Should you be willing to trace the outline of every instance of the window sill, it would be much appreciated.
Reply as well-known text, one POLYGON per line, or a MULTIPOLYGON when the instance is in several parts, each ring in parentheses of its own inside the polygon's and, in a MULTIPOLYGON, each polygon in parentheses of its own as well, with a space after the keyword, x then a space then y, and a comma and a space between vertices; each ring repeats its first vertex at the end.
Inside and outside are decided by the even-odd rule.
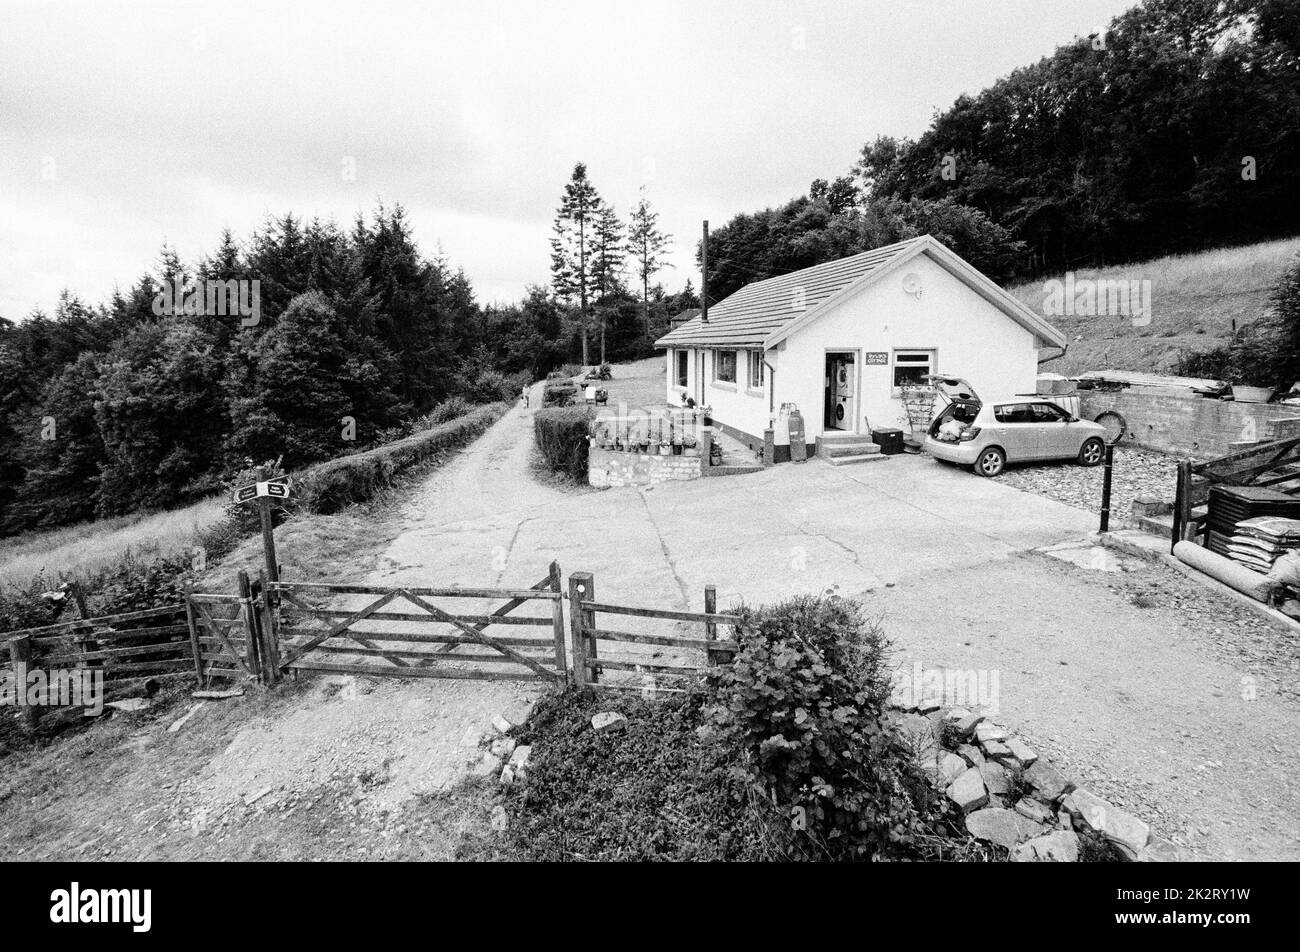
POLYGON ((711 388, 732 392, 736 392, 737 388, 735 384, 723 381, 716 381, 716 380, 711 383, 711 388))
POLYGON ((765 389, 746 388, 745 392, 748 396, 757 397, 763 397, 765 394, 765 389))

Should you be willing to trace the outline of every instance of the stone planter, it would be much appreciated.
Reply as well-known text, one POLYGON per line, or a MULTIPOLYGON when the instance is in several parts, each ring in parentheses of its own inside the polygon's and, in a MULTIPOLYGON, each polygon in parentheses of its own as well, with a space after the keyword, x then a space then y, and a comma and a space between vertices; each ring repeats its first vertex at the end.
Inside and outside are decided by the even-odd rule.
POLYGON ((1269 402, 1273 394, 1272 388, 1234 385, 1232 391, 1234 401, 1239 402, 1264 404, 1269 402))

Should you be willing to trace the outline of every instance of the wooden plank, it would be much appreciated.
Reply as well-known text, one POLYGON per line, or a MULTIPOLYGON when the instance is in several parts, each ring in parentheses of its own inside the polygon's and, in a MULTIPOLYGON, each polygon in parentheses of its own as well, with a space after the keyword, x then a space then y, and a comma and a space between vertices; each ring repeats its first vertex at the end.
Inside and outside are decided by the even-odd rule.
MULTIPOLYGON (((361 632, 368 640, 422 644, 453 644, 458 645, 479 644, 479 642, 458 634, 433 634, 398 632, 378 632, 366 630, 361 632)), ((516 647, 547 646, 551 644, 550 640, 537 637, 501 637, 493 636, 495 641, 516 647)), ((324 629, 291 626, 281 629, 286 638, 310 638, 324 629)))
MULTIPOLYGON (((201 620, 207 624, 208 630, 217 635, 232 655, 240 656, 239 652, 235 649, 226 632, 217 627, 213 622, 212 617, 206 605, 196 601, 195 605, 201 620)), ((249 667, 247 661, 241 658, 241 665, 248 674, 254 674, 249 667)))
POLYGON ((684 611, 644 608, 593 602, 585 600, 581 604, 582 608, 589 611, 692 622, 735 625, 741 622, 740 617, 735 615, 703 612, 699 613, 684 611))
POLYGON ((589 633, 599 639, 623 643, 632 643, 663 646, 689 648, 703 651, 716 650, 734 653, 739 648, 734 641, 727 639, 714 642, 699 638, 663 635, 651 635, 604 628, 593 630, 589 633))
MULTIPOLYGON (((25 691, 26 675, 31 666, 32 656, 32 640, 30 636, 20 636, 9 640, 9 650, 12 673, 12 682, 17 690, 25 691)), ((38 726, 40 715, 40 707, 24 704, 20 708, 23 722, 27 730, 35 730, 38 726)))
POLYGON ((514 658, 544 677, 553 679, 558 676, 531 659, 521 654, 510 647, 496 642, 473 627, 456 621, 436 606, 407 590, 403 589, 401 593, 403 597, 434 615, 453 624, 464 632, 471 638, 479 641, 486 646, 494 648, 504 654, 514 658))
MULTIPOLYGON (((463 661, 468 662, 492 664, 520 664, 515 659, 498 653, 482 654, 459 654, 451 656, 439 652, 401 651, 368 647, 362 647, 352 644, 332 644, 327 642, 312 648, 313 652, 323 652, 333 654, 352 654, 364 656, 389 657, 389 655, 398 655, 404 660, 454 663, 463 661)), ((552 659, 551 646, 546 644, 546 654, 526 656, 539 661, 548 661, 552 659)))
POLYGON ((398 674, 391 668, 382 668, 372 665, 329 663, 310 660, 290 663, 293 670, 359 674, 380 677, 412 677, 419 678, 510 681, 554 681, 554 676, 548 673, 544 678, 529 672, 479 671, 446 667, 430 668, 405 668, 398 674))
POLYGON ((56 666, 86 661, 150 656, 175 652, 183 652, 183 657, 192 658, 192 644, 188 641, 175 641, 162 644, 87 651, 47 656, 41 659, 43 665, 56 666))
POLYGON ((602 657, 588 662, 588 668, 616 670, 635 672, 644 672, 674 674, 685 676, 708 671, 712 666, 669 665, 618 660, 602 657))
MULTIPOLYGON (((336 624, 325 632, 315 636, 303 645, 294 647, 281 659, 280 666, 283 669, 322 642, 343 632, 353 624, 366 618, 373 612, 378 610, 399 596, 401 590, 390 590, 368 606, 336 624)), ((274 587, 277 583, 267 582, 268 588, 274 587)))
POLYGON ((123 622, 183 613, 184 605, 175 605, 93 618, 72 620, 51 625, 0 633, 0 639, 5 640, 24 635, 39 635, 60 632, 69 632, 75 629, 116 624, 123 622))
POLYGON ((570 630, 570 642, 573 659, 573 673, 576 686, 580 689, 588 685, 591 675, 587 665, 587 649, 588 641, 585 623, 586 613, 581 607, 583 597, 592 593, 594 586, 594 578, 592 573, 571 573, 568 583, 570 630))
MULTIPOLYGON (((552 623, 555 665, 562 676, 567 671, 567 662, 565 648, 565 630, 563 616, 563 602, 558 599, 552 602, 552 623)), ((548 567, 548 581, 550 590, 560 595, 563 590, 563 583, 561 570, 557 560, 552 560, 548 567)))
POLYGON ((202 647, 192 601, 193 594, 188 580, 184 585, 186 621, 191 644, 191 655, 195 670, 197 685, 202 688, 205 682, 202 658, 202 647))
POLYGON ((144 672, 189 671, 192 667, 192 661, 186 657, 173 661, 156 661, 144 663, 138 663, 116 664, 102 668, 106 679, 114 679, 116 674, 124 672, 144 672))
POLYGON ((118 630, 108 629, 97 631, 79 632, 75 634, 33 637, 33 644, 48 649, 61 645, 77 645, 91 641, 110 642, 138 638, 160 637, 188 633, 187 625, 183 621, 174 625, 147 628, 118 630))
MULTIPOLYGON (((534 626, 539 627, 552 625, 552 618, 539 616, 511 616, 492 614, 471 614, 451 613, 453 618, 468 624, 483 625, 501 625, 534 626)), ((403 612, 378 612, 370 617, 377 621, 408 622, 423 622, 427 623, 431 621, 427 613, 403 612)), ((295 609, 302 614, 314 618, 327 619, 347 617, 350 612, 333 609, 300 608, 295 609)), ((286 601, 289 596, 285 593, 286 601)))
MULTIPOLYGON (((482 588, 429 588, 411 587, 403 590, 409 594, 418 597, 437 597, 474 598, 539 599, 548 600, 556 598, 555 593, 545 590, 534 589, 482 588)), ((345 594, 364 594, 381 595, 392 591, 390 587, 363 585, 295 582, 268 582, 268 590, 280 592, 311 592, 345 594)))
POLYGON ((240 601, 240 596, 236 594, 224 594, 196 593, 190 596, 196 602, 213 605, 225 604, 234 605, 238 605, 240 601))
MULTIPOLYGON (((503 619, 507 617, 509 612, 527 603, 527 599, 514 598, 492 612, 487 619, 474 623, 474 627, 481 632, 491 624, 495 623, 492 619, 503 619)), ((531 590, 537 591, 549 585, 549 578, 531 586, 531 590)), ((444 654, 456 650, 457 645, 449 645, 443 649, 444 654)), ((547 623, 551 622, 548 618, 547 623)), ((452 617, 461 617, 453 615, 452 617)))

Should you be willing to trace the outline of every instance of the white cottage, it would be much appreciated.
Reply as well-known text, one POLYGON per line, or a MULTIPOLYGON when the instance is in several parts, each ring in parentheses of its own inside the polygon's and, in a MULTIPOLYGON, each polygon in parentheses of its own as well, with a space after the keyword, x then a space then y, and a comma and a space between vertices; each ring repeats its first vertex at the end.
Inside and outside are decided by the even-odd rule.
MULTIPOLYGON (((793 404, 803 417, 809 454, 822 434, 869 434, 871 429, 908 428, 900 387, 934 373, 964 378, 984 397, 1035 392, 1039 348, 1066 346, 1064 335, 938 241, 927 235, 745 286, 708 310, 707 321, 696 315, 655 343, 667 351, 666 395, 671 405, 712 406, 714 424, 755 449, 762 448, 765 429, 776 426, 782 405, 793 404)), ((776 461, 790 459, 789 439, 776 429, 776 461)))

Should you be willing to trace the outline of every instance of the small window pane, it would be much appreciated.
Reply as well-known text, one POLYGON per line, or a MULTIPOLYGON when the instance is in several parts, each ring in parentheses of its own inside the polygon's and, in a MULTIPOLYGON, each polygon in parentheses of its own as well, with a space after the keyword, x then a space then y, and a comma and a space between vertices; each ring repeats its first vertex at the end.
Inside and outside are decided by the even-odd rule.
POLYGON ((737 378, 737 355, 735 351, 717 351, 715 357, 715 380, 719 382, 735 383, 737 378))

